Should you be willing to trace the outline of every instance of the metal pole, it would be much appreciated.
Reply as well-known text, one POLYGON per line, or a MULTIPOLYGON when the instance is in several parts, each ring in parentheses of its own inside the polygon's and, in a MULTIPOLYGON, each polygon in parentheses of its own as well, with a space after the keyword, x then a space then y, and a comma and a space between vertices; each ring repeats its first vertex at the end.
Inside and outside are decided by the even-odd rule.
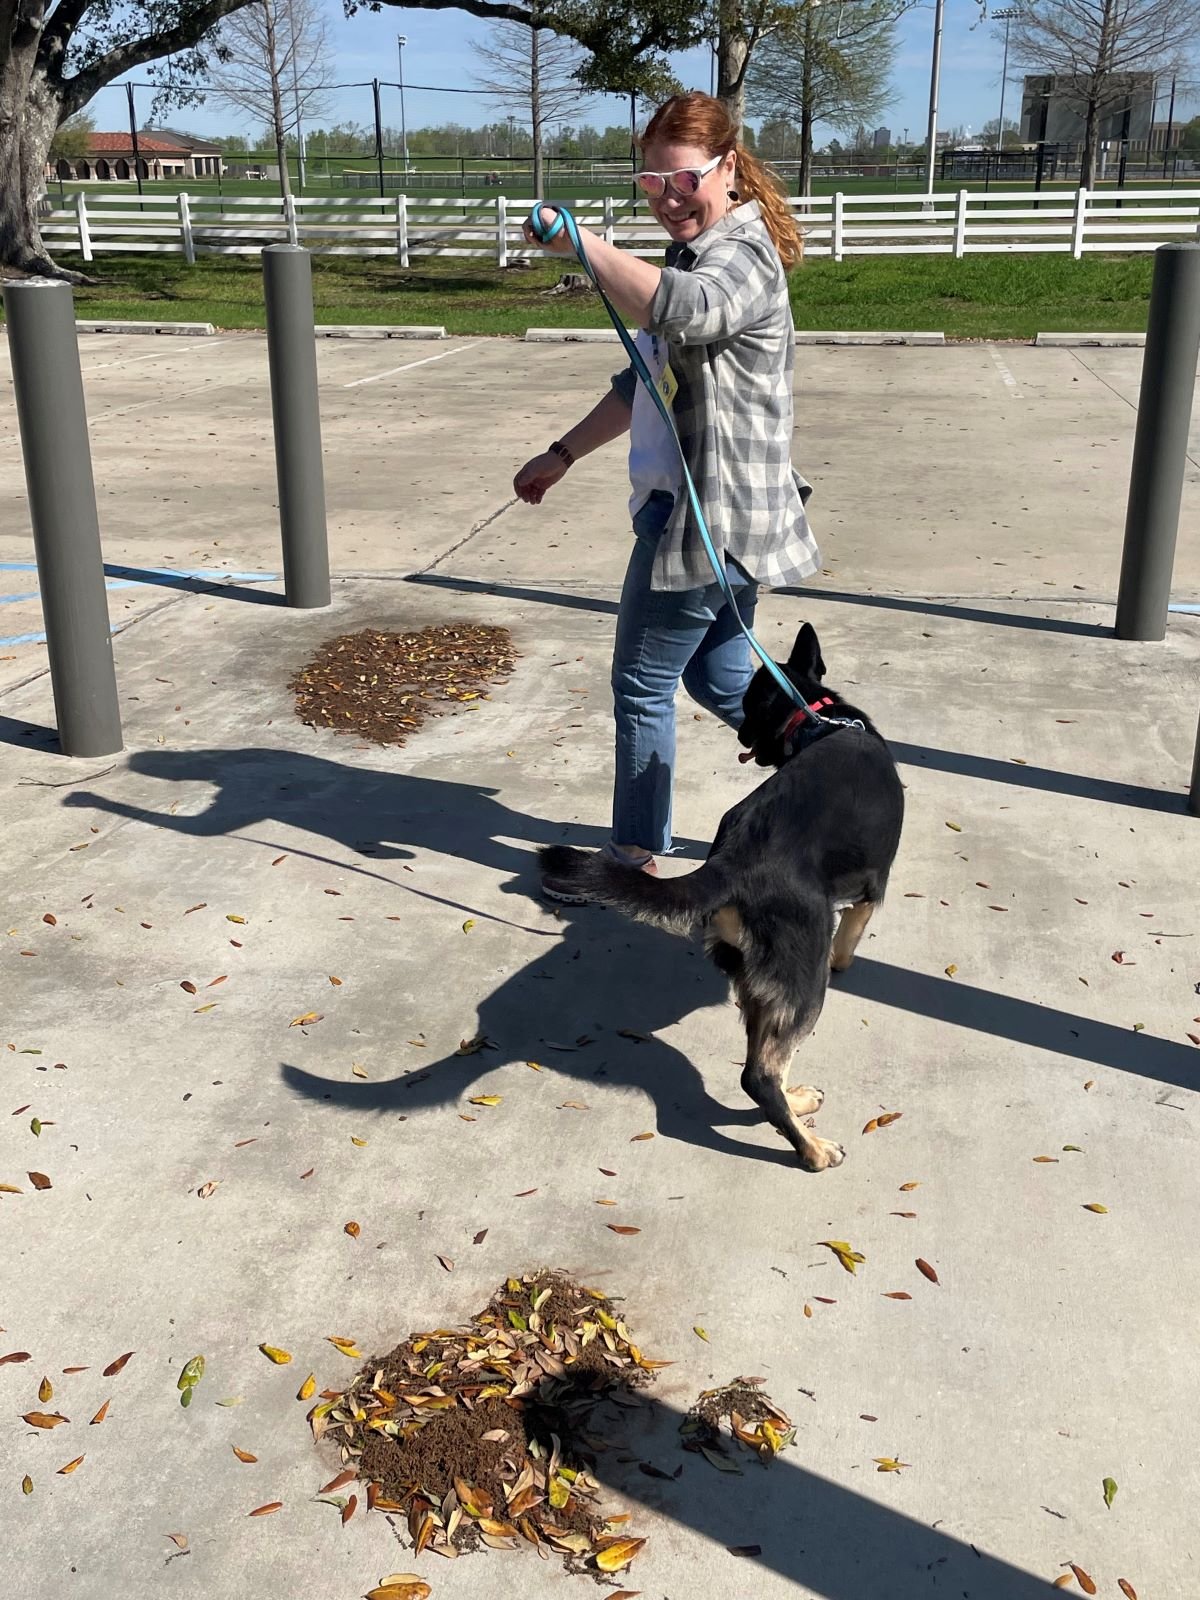
POLYGON ((143 192, 140 168, 140 156, 136 120, 134 85, 127 81, 126 86, 128 102, 130 134, 134 160, 134 168, 138 194, 141 196, 143 192))
POLYGON ((1165 244, 1156 250, 1130 485, 1116 616, 1116 637, 1129 640, 1162 640, 1165 634, 1200 343, 1200 243, 1165 244))
POLYGON ((60 747, 69 756, 95 757, 120 752, 123 743, 72 294, 68 284, 40 278, 4 282, 3 293, 15 392, 60 747))
POLYGON ((320 608, 331 604, 310 254, 300 246, 278 244, 263 248, 264 293, 286 600, 294 608, 320 608))
POLYGON ((403 167, 406 175, 409 169, 409 155, 407 141, 403 62, 403 48, 407 41, 407 37, 403 35, 398 35, 397 39, 399 63, 399 82, 403 167))
MULTIPOLYGON (((1018 8, 1011 7, 991 12, 993 20, 1003 19, 1005 25, 1003 61, 998 129, 998 147, 1002 158, 1004 135, 1004 112, 1006 95, 1007 69, 1009 54, 1009 43, 1011 20, 1021 14, 1018 8)), ((1002 159, 1000 163, 1002 169, 1002 159)))
POLYGON ((1169 156, 1173 127, 1176 91, 1176 78, 1173 74, 1171 85, 1168 120, 1163 152, 1163 178, 1167 180, 1168 174, 1169 156))
POLYGON ((934 191, 934 172, 937 131, 942 39, 944 20, 945 0, 936 0, 934 37, 932 58, 927 143, 926 178, 926 194, 932 198, 934 191))
POLYGON ((293 92, 297 139, 297 175, 299 191, 303 194, 305 186, 306 170, 304 136, 298 82, 297 45, 294 9, 289 8, 291 27, 291 43, 293 92))
POLYGON ((1200 817, 1200 725, 1198 727, 1191 781, 1188 794, 1187 805, 1189 812, 1200 817))
POLYGON ((380 92, 379 79, 372 79, 374 111, 376 153, 379 193, 382 198, 385 194, 384 173, 384 162, 380 92))

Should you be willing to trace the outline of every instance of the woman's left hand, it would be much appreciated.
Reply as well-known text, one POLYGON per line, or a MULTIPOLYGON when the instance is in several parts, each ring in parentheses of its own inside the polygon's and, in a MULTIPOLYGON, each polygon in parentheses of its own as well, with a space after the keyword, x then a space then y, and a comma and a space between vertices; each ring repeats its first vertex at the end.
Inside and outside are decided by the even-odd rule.
MULTIPOLYGON (((527 243, 537 245, 547 252, 556 255, 570 257, 575 254, 565 227, 561 228, 554 238, 548 242, 541 241, 534 232, 529 219, 525 220, 523 227, 523 235, 527 243)), ((553 208, 543 205, 540 209, 540 216, 544 226, 550 227, 558 213, 553 208)))

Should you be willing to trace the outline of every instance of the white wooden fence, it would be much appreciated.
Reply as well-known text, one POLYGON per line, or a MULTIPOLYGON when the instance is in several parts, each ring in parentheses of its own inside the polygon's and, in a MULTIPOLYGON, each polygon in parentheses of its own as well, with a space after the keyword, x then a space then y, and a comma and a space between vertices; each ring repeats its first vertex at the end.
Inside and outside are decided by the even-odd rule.
MULTIPOLYGON (((527 204, 506 197, 427 199, 405 195, 365 198, 240 198, 205 195, 135 195, 102 189, 78 192, 66 208, 52 210, 42 221, 42 233, 53 250, 79 253, 87 262, 109 252, 182 254, 191 264, 199 254, 256 254, 266 244, 289 241, 328 254, 392 257, 405 267, 416 257, 486 257, 505 267, 516 257, 535 255, 520 235, 527 204)), ((1065 253, 1077 259, 1088 253, 1148 251, 1173 240, 1200 240, 1200 189, 1107 189, 1103 191, 944 193, 933 196, 836 194, 791 201, 811 256, 942 254, 959 258, 976 253, 1065 253)), ((664 238, 643 204, 611 197, 568 202, 580 222, 638 254, 659 255, 664 238)))

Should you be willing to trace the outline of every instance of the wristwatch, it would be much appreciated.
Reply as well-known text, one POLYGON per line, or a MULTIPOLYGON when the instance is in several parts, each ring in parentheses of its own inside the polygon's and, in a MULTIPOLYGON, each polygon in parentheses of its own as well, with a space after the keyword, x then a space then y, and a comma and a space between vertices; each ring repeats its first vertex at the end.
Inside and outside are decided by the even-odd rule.
POLYGON ((548 452, 557 455, 564 463, 567 469, 574 465, 575 459, 571 451, 560 441, 556 440, 549 445, 548 452))

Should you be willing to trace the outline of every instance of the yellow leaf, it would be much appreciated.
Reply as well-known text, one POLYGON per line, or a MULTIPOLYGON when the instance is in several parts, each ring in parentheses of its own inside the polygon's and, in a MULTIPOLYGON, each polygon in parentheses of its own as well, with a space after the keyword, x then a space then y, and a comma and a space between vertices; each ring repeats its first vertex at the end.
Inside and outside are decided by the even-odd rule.
POLYGON ((45 1403, 49 1402, 53 1396, 53 1387, 48 1377, 43 1377, 38 1390, 38 1398, 40 1402, 45 1403))
POLYGON ((303 1383, 297 1394, 297 1399, 301 1401, 306 1401, 310 1399, 315 1391, 316 1384, 315 1375, 310 1374, 303 1383))
POLYGON ((368 1075, 367 1071, 360 1063, 354 1062, 351 1068, 353 1075, 361 1079, 367 1079, 368 1075))
POLYGON ((462 931, 465 933, 469 933, 476 924, 475 919, 466 919, 462 925, 462 931))
POLYGON ((366 1147, 368 1141, 351 1135, 351 1143, 358 1147, 366 1147))
POLYGON ((246 918, 238 914, 226 914, 226 920, 232 923, 243 925, 246 923, 246 918))
POLYGON ((904 1468, 908 1467, 912 1464, 902 1462, 896 1458, 873 1458, 877 1466, 877 1471, 881 1473, 890 1472, 898 1473, 904 1468))
POLYGON ((353 1339, 334 1336, 327 1336, 327 1342, 329 1342, 343 1354, 350 1358, 363 1359, 363 1354, 357 1347, 353 1339))
POLYGON ((947 976, 952 977, 958 972, 957 964, 951 963, 944 970, 947 976))
POLYGON ((291 1362, 292 1358, 291 1354, 285 1350, 262 1343, 258 1347, 263 1354, 275 1364, 286 1364, 291 1362))
POLYGON ((541 1064, 533 1061, 527 1061, 525 1064, 533 1070, 540 1072, 545 1070, 541 1064))
POLYGON ((322 1014, 318 1012, 309 1012, 296 1017, 288 1024, 289 1028, 299 1026, 303 1026, 316 1023, 322 1019, 322 1014))
POLYGON ((709 1337, 704 1328, 696 1324, 693 1328, 693 1332, 700 1338, 706 1342, 709 1342, 709 1337))
POLYGON ((499 1095, 482 1095, 471 1097, 469 1103, 480 1106, 493 1107, 501 1103, 503 1097, 499 1095))
POLYGON ((367 1592, 367 1600, 426 1600, 431 1593, 430 1585, 413 1575, 403 1575, 403 1581, 394 1581, 378 1586, 367 1592))
POLYGON ((952 821, 947 821, 946 826, 951 830, 957 832, 962 832, 962 826, 952 821))
POLYGON ((1107 1214, 1108 1208, 1100 1203, 1092 1202, 1084 1204, 1083 1208, 1091 1212, 1099 1214, 1107 1214))
POLYGON ((639 1538, 624 1538, 616 1540, 602 1548, 594 1557, 596 1566, 603 1572, 616 1572, 627 1566, 641 1552, 647 1540, 639 1538))
POLYGON ((865 1262, 865 1256, 858 1252, 846 1241, 829 1240, 817 1242, 822 1246, 830 1249, 847 1272, 855 1275, 857 1264, 865 1262))

